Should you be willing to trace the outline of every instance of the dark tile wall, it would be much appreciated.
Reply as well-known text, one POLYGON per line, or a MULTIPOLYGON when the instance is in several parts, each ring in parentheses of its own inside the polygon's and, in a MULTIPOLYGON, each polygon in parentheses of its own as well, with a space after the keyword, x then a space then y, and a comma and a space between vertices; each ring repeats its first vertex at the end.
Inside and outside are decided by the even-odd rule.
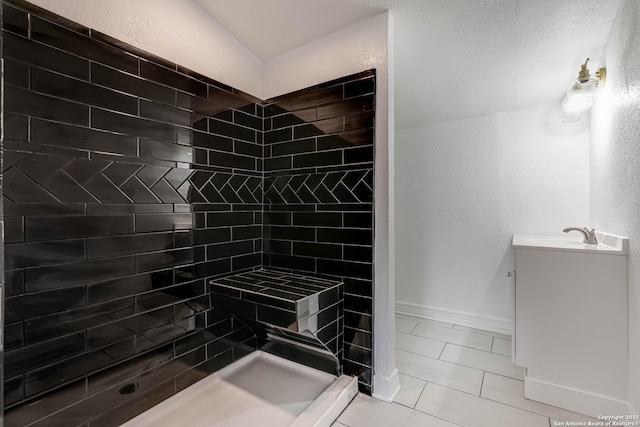
POLYGON ((6 285, 4 393, 6 426, 115 426, 255 348, 255 335, 245 325, 214 315, 209 301, 208 278, 260 268, 262 260, 262 109, 259 100, 20 1, 3 3, 4 116, 3 159, 6 285))
POLYGON ((359 376, 360 391, 371 393, 372 363, 373 213, 375 72, 369 71, 309 88, 268 101, 265 106, 265 160, 264 267, 337 278, 344 282, 344 345, 340 355, 345 373, 359 376))
MULTIPOLYGON (((5 235, 5 389, 6 425, 115 426, 256 348, 260 340, 242 323, 214 312, 206 280, 262 267, 310 274, 344 281, 344 320, 338 327, 344 373, 359 375, 361 391, 370 393, 372 369, 373 201, 374 72, 361 73, 263 102, 234 89, 19 0, 3 0, 2 58, 4 62, 3 214, 5 235)), ((315 355, 271 341, 269 351, 299 361, 315 355)))

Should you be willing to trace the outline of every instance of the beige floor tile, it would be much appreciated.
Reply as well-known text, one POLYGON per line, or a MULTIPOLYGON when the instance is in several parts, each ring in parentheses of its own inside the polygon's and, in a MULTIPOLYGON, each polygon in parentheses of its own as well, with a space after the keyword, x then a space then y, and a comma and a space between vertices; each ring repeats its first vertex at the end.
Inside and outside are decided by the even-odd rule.
POLYGON ((524 396, 524 383, 521 381, 489 373, 485 373, 482 389, 481 397, 515 407, 550 417, 553 419, 565 421, 598 421, 591 417, 526 399, 524 396))
POLYGON ((402 350, 438 359, 446 343, 443 342, 399 332, 396 335, 396 348, 402 350))
POLYGON ((452 343, 481 350, 490 351, 492 344, 492 336, 452 329, 448 329, 427 325, 419 324, 412 332, 411 334, 440 341, 452 343))
POLYGON ((510 340, 511 336, 509 335, 478 329, 465 326, 458 325, 454 325, 454 329, 463 331, 472 332, 484 335, 488 335, 510 340))
POLYGON ((395 328, 397 332, 407 333, 408 334, 412 332, 415 327, 419 324, 419 320, 415 318, 410 318, 403 316, 396 315, 395 320, 395 328))
POLYGON ((377 400, 365 395, 359 394, 349 406, 341 415, 337 421, 349 427, 409 427, 456 427, 453 424, 395 403, 388 403, 377 400))
POLYGON ((425 388, 416 406, 417 410, 446 420, 465 427, 548 427, 550 418, 498 403, 432 383, 428 383, 425 388))
POLYGON ((415 354, 400 350, 396 350, 396 366, 400 373, 453 388, 468 393, 479 395, 482 381, 483 372, 479 370, 415 354))
POLYGON ((524 372, 523 368, 517 366, 512 363, 510 357, 494 353, 483 351, 448 343, 441 355, 440 360, 446 361, 464 366, 514 378, 524 380, 524 372))
POLYGON ((497 337, 494 337, 493 341, 492 352, 495 353, 507 356, 511 356, 512 345, 512 341, 497 337))
POLYGON ((400 391, 397 394, 394 399, 395 402, 408 407, 413 408, 415 405, 426 384, 426 381, 421 379, 416 378, 402 374, 399 375, 401 387, 400 391))

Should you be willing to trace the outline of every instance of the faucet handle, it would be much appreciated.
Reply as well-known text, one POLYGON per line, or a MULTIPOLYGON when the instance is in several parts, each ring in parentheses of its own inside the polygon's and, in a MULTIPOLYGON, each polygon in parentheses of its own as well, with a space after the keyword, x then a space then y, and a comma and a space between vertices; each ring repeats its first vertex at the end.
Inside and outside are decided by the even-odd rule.
POLYGON ((598 241, 595 232, 595 228, 592 228, 590 231, 588 227, 585 227, 585 231, 587 232, 587 242, 585 243, 592 244, 598 244, 598 241))

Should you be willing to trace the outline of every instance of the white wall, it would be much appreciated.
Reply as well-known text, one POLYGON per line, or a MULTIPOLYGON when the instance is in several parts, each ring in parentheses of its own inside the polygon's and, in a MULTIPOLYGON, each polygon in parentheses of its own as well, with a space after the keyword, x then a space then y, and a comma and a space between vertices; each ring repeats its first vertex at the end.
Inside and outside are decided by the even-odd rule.
POLYGON ((629 271, 629 382, 630 402, 636 413, 640 410, 640 71, 640 3, 636 0, 624 0, 605 49, 605 64, 607 68, 607 81, 603 93, 599 95, 591 112, 591 217, 595 226, 607 231, 628 236, 630 240, 629 271))
POLYGON ((373 396, 390 401, 399 386, 395 360, 394 309, 394 230, 393 157, 394 153, 393 112, 393 78, 392 43, 393 22, 389 14, 385 13, 360 22, 287 53, 265 64, 264 76, 265 98, 269 98, 372 68, 376 68, 376 121, 375 144, 376 155, 375 194, 375 239, 374 256, 375 260, 374 319, 374 363, 373 396))
POLYGON ((506 275, 510 268, 510 241, 513 234, 563 235, 562 228, 573 225, 582 226, 588 225, 589 181, 588 124, 585 120, 567 124, 561 123, 558 103, 522 110, 480 116, 396 132, 396 146, 396 299, 399 310, 432 316, 508 333, 511 317, 510 285, 506 275))
POLYGON ((30 2, 67 18, 161 57, 258 97, 262 97, 262 63, 193 1, 160 0, 29 0, 30 2))

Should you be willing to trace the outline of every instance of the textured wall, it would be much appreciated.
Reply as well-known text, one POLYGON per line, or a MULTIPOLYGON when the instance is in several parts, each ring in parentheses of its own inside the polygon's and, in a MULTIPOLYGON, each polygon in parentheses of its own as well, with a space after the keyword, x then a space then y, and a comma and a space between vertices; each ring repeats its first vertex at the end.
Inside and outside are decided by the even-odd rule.
POLYGON ((5 339, 5 404, 12 408, 6 413, 5 426, 23 426, 65 408, 37 425, 96 425, 116 425, 246 353, 232 344, 253 339, 250 331, 231 332, 236 328, 230 319, 218 319, 211 310, 206 282, 209 277, 261 266, 262 176, 262 110, 252 98, 161 59, 147 55, 79 25, 61 20, 48 13, 28 13, 4 4, 3 58, 5 63, 3 178, 4 182, 6 294, 5 339), (126 394, 123 386, 133 387, 134 394, 126 394))
POLYGON ((373 227, 374 139, 375 73, 365 72, 323 84, 269 101, 265 106, 265 159, 264 266, 338 277, 345 283, 344 353, 340 350, 339 358, 344 360, 344 373, 359 376, 361 390, 371 393, 372 369, 373 227))
POLYGON ((437 312, 457 315, 468 313, 482 321, 497 320, 508 328, 511 316, 510 288, 506 273, 510 268, 510 241, 513 234, 560 235, 567 225, 588 225, 588 134, 585 122, 561 124, 557 113, 558 103, 530 109, 482 116, 397 132, 396 159, 397 302, 437 308, 437 312))
POLYGON ((138 0, 134 1, 122 0, 31 0, 32 3, 79 23, 97 30, 117 39, 203 74, 217 79, 256 96, 262 96, 262 79, 263 63, 193 1, 157 0, 138 0))
POLYGON ((630 240, 629 271, 629 379, 630 401, 636 414, 640 409, 640 178, 640 64, 640 3, 634 0, 624 0, 606 46, 605 63, 607 70, 607 84, 597 99, 591 112, 591 135, 590 139, 591 169, 591 215, 594 226, 610 232, 628 236, 630 240))

